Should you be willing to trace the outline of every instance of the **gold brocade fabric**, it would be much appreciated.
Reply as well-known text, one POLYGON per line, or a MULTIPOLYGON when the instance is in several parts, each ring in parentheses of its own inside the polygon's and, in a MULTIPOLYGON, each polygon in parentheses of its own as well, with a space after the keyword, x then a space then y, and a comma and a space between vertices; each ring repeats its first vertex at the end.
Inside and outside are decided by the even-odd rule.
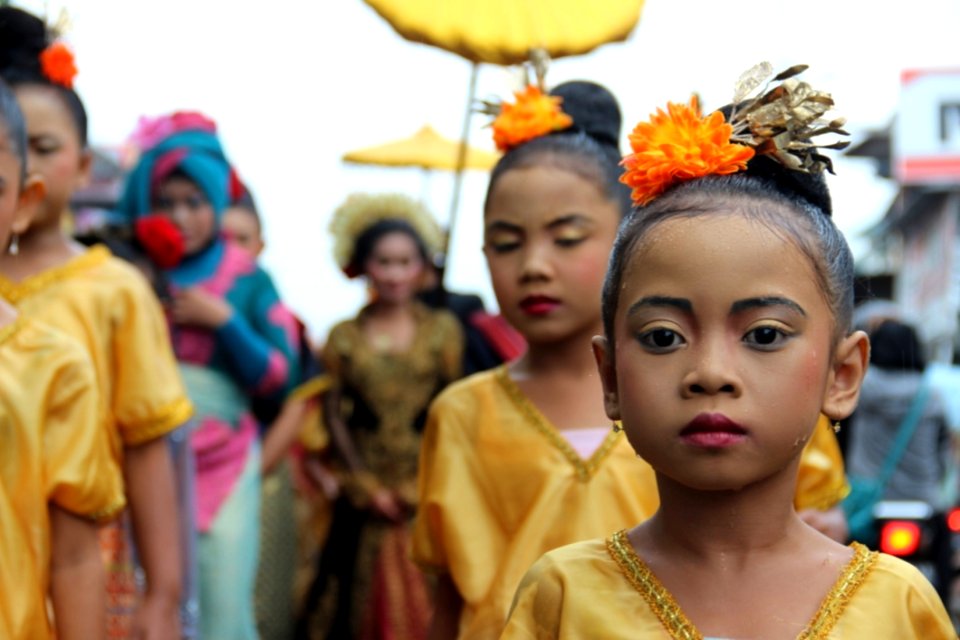
MULTIPOLYGON (((686 616, 675 600, 637 555, 622 531, 609 540, 591 540, 570 545, 547 554, 530 569, 518 589, 515 604, 502 639, 550 638, 560 640, 593 637, 609 640, 642 638, 670 640, 698 640, 704 637, 686 616)), ((854 557, 844 568, 798 640, 858 640, 871 638, 942 640, 955 639, 957 635, 937 594, 918 570, 902 560, 874 552, 854 543, 854 557)))
POLYGON ((26 318, 0 329, 0 491, 0 638, 53 638, 46 607, 50 576, 51 540, 48 504, 93 520, 101 520, 117 514, 124 506, 121 471, 111 455, 107 435, 100 425, 93 367, 80 344, 59 332, 26 318))
POLYGON ((344 479, 345 489, 354 510, 363 514, 353 526, 335 510, 330 540, 342 540, 343 527, 357 527, 349 534, 358 541, 355 558, 350 558, 353 585, 349 593, 338 593, 340 576, 332 577, 336 585, 321 598, 319 617, 330 619, 335 611, 350 610, 350 626, 355 637, 392 637, 398 640, 424 638, 431 614, 429 593, 422 573, 410 561, 407 553, 396 554, 398 540, 408 549, 409 522, 394 524, 367 513, 370 492, 381 486, 393 490, 409 505, 417 504, 416 482, 421 440, 417 422, 439 390, 460 376, 464 341, 459 323, 450 312, 431 310, 419 304, 415 307, 417 332, 407 352, 393 352, 376 349, 361 330, 364 312, 357 318, 334 326, 324 348, 324 365, 341 397, 341 412, 364 468, 363 477, 344 479))
POLYGON ((342 395, 343 416, 365 468, 382 485, 396 490, 412 505, 416 500, 416 478, 420 447, 420 434, 414 426, 418 416, 424 412, 435 394, 460 375, 463 346, 462 332, 455 317, 446 311, 432 311, 418 304, 415 308, 417 320, 416 335, 408 351, 398 353, 376 349, 363 334, 360 325, 364 316, 333 326, 326 344, 323 358, 327 371, 342 395), (360 413, 361 404, 370 410, 368 414, 360 413))
MULTIPOLYGON (((654 472, 647 463, 638 458, 622 433, 612 433, 589 460, 582 460, 559 432, 524 396, 504 367, 477 374, 449 387, 433 404, 426 427, 421 459, 420 504, 414 531, 413 557, 423 566, 449 574, 464 600, 459 637, 473 639, 498 638, 514 594, 524 572, 545 552, 570 543, 609 535, 614 531, 640 523, 654 513, 659 503, 654 472)), ((823 417, 802 456, 795 504, 834 506, 847 493, 843 467, 834 433, 823 417)))
POLYGON ((0 295, 18 308, 24 315, 39 319, 77 339, 87 348, 93 361, 103 404, 102 410, 116 461, 122 461, 122 446, 135 446, 162 436, 189 420, 192 409, 181 380, 171 346, 166 322, 158 301, 143 276, 130 265, 112 256, 105 247, 97 245, 65 264, 16 283, 0 276, 0 295))

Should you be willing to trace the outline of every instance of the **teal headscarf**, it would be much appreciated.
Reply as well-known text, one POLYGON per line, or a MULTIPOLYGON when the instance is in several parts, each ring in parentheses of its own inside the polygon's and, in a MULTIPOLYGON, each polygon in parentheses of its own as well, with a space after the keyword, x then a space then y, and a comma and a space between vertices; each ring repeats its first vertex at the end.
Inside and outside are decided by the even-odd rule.
MULTIPOLYGON (((179 170, 196 183, 212 206, 219 222, 230 198, 231 169, 213 126, 203 127, 193 123, 190 128, 173 132, 145 151, 127 178, 117 209, 129 222, 152 213, 152 196, 159 183, 173 171, 179 170)), ((170 129, 176 129, 176 125, 171 125, 170 129)))

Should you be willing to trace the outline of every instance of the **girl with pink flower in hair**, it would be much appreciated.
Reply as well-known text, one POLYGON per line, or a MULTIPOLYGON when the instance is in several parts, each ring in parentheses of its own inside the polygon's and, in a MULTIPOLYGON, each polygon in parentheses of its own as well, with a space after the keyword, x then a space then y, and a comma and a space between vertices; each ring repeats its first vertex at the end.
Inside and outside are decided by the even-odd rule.
MULTIPOLYGON (((183 259, 176 265, 158 263, 171 287, 168 310, 174 347, 189 394, 196 406, 196 427, 190 439, 196 468, 196 522, 198 530, 200 637, 243 640, 257 637, 253 613, 253 595, 257 564, 260 487, 260 452, 256 420, 250 411, 251 397, 281 396, 287 391, 297 336, 295 320, 282 304, 271 279, 245 250, 223 239, 220 232, 223 212, 230 200, 231 171, 212 121, 196 113, 178 113, 149 123, 146 148, 128 178, 118 208, 130 221, 159 220, 171 222, 183 241, 183 259)), ((149 252, 151 238, 139 238, 149 252)))

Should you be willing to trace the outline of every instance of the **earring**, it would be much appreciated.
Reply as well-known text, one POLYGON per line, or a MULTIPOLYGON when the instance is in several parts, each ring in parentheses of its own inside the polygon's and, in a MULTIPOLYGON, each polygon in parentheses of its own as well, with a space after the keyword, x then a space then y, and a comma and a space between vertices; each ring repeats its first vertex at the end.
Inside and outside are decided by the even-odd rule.
POLYGON ((619 421, 613 421, 612 424, 612 429, 615 433, 619 433, 623 430, 622 423, 619 421))
POLYGON ((833 429, 835 433, 839 433, 841 430, 841 425, 839 421, 835 421, 833 424, 833 429))
POLYGON ((19 251, 19 236, 17 233, 13 233, 10 242, 8 249, 9 255, 14 256, 18 255, 19 251))

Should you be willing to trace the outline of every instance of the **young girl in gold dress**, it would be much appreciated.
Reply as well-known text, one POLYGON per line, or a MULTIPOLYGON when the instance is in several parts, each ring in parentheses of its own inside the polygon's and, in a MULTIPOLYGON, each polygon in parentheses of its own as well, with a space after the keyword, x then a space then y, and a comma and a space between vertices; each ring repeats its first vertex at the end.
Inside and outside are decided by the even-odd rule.
MULTIPOLYGON (((701 117, 696 103, 674 105, 634 129, 624 177, 639 208, 620 227, 603 290, 603 336, 593 340, 607 416, 622 423, 631 445, 655 470, 660 499, 658 511, 642 524, 602 539, 576 543, 546 554, 528 572, 519 587, 503 638, 882 638, 953 639, 957 636, 937 595, 914 566, 854 544, 846 548, 802 522, 793 507, 802 449, 821 413, 839 421, 854 409, 867 363, 868 339, 850 329, 853 299, 853 262, 848 246, 830 218, 830 199, 820 172, 830 164, 817 150, 813 137, 840 124, 818 119, 832 103, 829 96, 790 76, 800 70, 794 67, 775 79, 787 78, 757 100, 738 101, 732 113, 701 117)), ((763 82, 772 72, 761 64, 746 77, 763 82)), ((625 485, 609 489, 616 494, 631 490, 625 485)))
MULTIPOLYGON (((414 558, 440 575, 433 637, 496 638, 501 633, 513 595, 523 574, 540 555, 558 546, 603 535, 651 516, 659 503, 653 471, 634 451, 622 432, 612 429, 600 401, 601 387, 589 346, 591 337, 601 332, 600 288, 618 224, 630 207, 629 190, 620 183, 620 111, 614 97, 604 88, 589 82, 571 82, 554 88, 558 125, 547 122, 539 137, 517 143, 508 126, 494 125, 495 137, 515 140, 492 173, 485 208, 484 249, 501 312, 529 343, 527 354, 510 365, 466 379, 441 394, 430 410, 421 461, 420 504, 414 537, 414 558)), ((844 496, 843 468, 832 430, 822 423, 804 455, 795 502, 818 516, 844 496)))
MULTIPOLYGON (((77 341, 41 323, 21 315, 0 294, 0 435, 0 576, 0 637, 12 640, 102 638, 106 630, 104 575, 97 535, 100 522, 116 516, 125 506, 119 469, 111 455, 107 434, 100 424, 94 370, 89 357, 77 341)), ((26 172, 27 140, 25 124, 12 91, 0 80, 0 246, 8 248, 11 234, 25 230, 30 214, 43 197, 43 180, 26 172)))
POLYGON ((422 204, 400 194, 354 194, 337 210, 331 225, 339 265, 348 276, 365 276, 373 298, 356 317, 333 326, 323 349, 323 362, 334 383, 326 397, 324 416, 333 443, 346 469, 343 494, 335 505, 331 529, 321 561, 314 593, 326 585, 326 597, 320 602, 330 614, 328 638, 394 638, 398 640, 424 638, 430 618, 430 602, 423 574, 408 558, 411 523, 417 502, 417 471, 424 417, 429 403, 440 390, 460 376, 464 343, 462 331, 456 317, 446 310, 429 308, 417 300, 427 263, 440 248, 440 230, 422 204))

